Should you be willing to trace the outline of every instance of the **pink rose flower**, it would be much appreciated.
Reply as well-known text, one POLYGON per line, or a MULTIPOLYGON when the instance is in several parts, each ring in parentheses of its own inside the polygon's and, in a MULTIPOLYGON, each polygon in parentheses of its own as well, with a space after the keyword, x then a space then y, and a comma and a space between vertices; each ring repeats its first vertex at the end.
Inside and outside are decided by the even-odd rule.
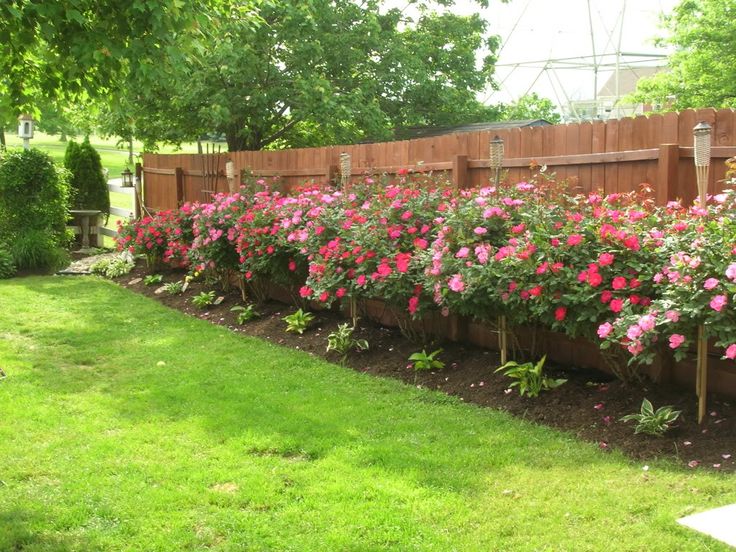
POLYGON ((714 311, 720 312, 727 303, 727 299, 726 295, 717 295, 710 301, 710 306, 714 311))
POLYGON ((459 249, 455 256, 457 258, 464 258, 468 257, 470 251, 468 247, 463 247, 459 249))
POLYGON ((474 229, 474 233, 477 235, 483 235, 487 233, 488 231, 486 228, 482 227, 477 227, 474 229))
POLYGON ((704 283, 703 287, 707 290, 711 290, 715 288, 719 283, 719 280, 715 278, 708 278, 704 283))
POLYGON ((725 354, 726 358, 733 359, 731 360, 736 359, 736 344, 732 344, 726 349, 725 354))
POLYGON ((736 263, 732 263, 726 270, 725 274, 730 280, 735 281, 736 281, 736 263))
POLYGON ((606 266, 611 265, 614 261, 615 258, 613 254, 609 253, 601 253, 598 258, 598 264, 601 266, 606 266))
POLYGON ((642 316, 638 322, 639 327, 645 332, 653 330, 655 326, 656 322, 656 318, 651 314, 647 314, 642 316))
POLYGON ((680 317, 679 313, 673 310, 669 310, 665 312, 665 318, 674 323, 678 322, 680 317))
POLYGON ((683 335, 679 334, 674 334, 669 337, 669 347, 673 349, 676 349, 681 346, 684 341, 685 341, 685 337, 683 335))
POLYGON ((597 333, 600 339, 604 339, 610 335, 613 330, 613 326, 610 322, 605 322, 598 327, 597 333))
POLYGON ((450 278, 448 282, 448 286, 452 291, 460 293, 465 289, 465 285, 460 274, 455 274, 450 278))
POLYGON ((618 276, 612 279, 612 288, 615 290, 620 290, 626 288, 627 284, 627 279, 621 276, 618 276))
POLYGON ((561 321, 565 319, 567 310, 565 306, 559 306, 555 311, 555 318, 557 321, 561 321))
POLYGON ((573 234, 568 237, 567 241, 567 245, 570 246, 574 246, 578 245, 582 243, 583 239, 582 235, 578 234, 573 234))

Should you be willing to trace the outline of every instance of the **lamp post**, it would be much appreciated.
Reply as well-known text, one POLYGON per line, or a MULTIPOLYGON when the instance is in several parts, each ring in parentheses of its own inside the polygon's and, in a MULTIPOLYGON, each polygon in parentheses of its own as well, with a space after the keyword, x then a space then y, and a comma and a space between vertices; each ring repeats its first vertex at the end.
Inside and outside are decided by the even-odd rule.
MULTIPOLYGON (((497 134, 490 142, 489 161, 489 165, 493 173, 494 184, 497 188, 500 182, 500 177, 504 154, 504 142, 497 134)), ((508 340, 507 321, 505 315, 500 315, 497 321, 499 343, 500 361, 502 366, 507 363, 508 340)))
MULTIPOLYGON (((707 192, 709 169, 711 153, 711 126, 706 122, 702 121, 693 128, 694 146, 694 159, 698 191, 698 200, 699 206, 704 212, 707 208, 707 192)), ((702 423, 706 413, 707 383, 707 338, 703 324, 698 326, 696 380, 696 393, 698 397, 698 423, 702 423)))
POLYGON ((495 186, 498 186, 500 182, 500 176, 504 155, 504 141, 497 135, 490 141, 490 167, 494 173, 494 182, 495 186))
POLYGON ((341 189, 345 189, 349 184, 351 173, 351 155, 343 151, 340 155, 340 185, 341 189))
POLYGON ((26 114, 22 114, 18 119, 19 123, 18 130, 18 134, 19 138, 23 139, 23 146, 25 150, 31 149, 30 148, 29 140, 33 138, 34 123, 32 116, 26 114))

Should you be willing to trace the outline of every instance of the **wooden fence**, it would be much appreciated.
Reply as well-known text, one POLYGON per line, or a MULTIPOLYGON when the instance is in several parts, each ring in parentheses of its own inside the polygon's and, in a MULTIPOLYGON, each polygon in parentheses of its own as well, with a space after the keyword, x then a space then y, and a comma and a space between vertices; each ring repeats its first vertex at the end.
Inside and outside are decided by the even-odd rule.
MULTIPOLYGON (((707 121, 713 128, 709 193, 721 189, 725 173, 725 160, 736 155, 736 112, 732 110, 703 109, 609 121, 452 134, 437 137, 395 142, 272 151, 246 151, 221 154, 219 174, 214 178, 216 191, 228 191, 224 171, 226 160, 234 161, 236 174, 250 173, 264 177, 281 176, 287 188, 308 181, 325 182, 339 175, 339 156, 343 151, 351 155, 352 173, 354 179, 366 174, 395 174, 401 167, 444 173, 459 187, 474 187, 490 182, 489 145, 495 134, 504 139, 506 179, 512 182, 524 180, 530 176, 529 165, 533 162, 547 166, 574 189, 584 193, 598 189, 606 193, 623 192, 638 188, 641 183, 648 183, 654 188, 659 204, 678 197, 690 202, 696 195, 692 129, 700 121, 707 121)), ((169 209, 188 201, 205 201, 210 192, 203 190, 203 173, 216 164, 204 162, 202 155, 192 154, 168 155, 144 154, 145 203, 150 209, 169 209)))

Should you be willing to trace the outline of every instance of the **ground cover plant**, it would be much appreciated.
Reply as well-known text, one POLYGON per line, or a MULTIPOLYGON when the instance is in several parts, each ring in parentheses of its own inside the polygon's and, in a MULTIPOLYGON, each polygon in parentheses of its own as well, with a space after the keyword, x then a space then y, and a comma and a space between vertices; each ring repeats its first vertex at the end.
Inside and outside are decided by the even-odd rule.
POLYGON ((633 462, 563 434, 492 410, 475 408, 446 395, 348 371, 302 353, 241 336, 169 310, 106 281, 83 278, 28 278, 0 282, 0 362, 7 377, 0 382, 0 403, 4 405, 0 441, 4 467, 0 495, 0 549, 102 549, 239 548, 309 550, 365 548, 391 550, 533 550, 537 549, 596 550, 615 542, 621 550, 723 550, 727 547, 677 525, 674 518, 736 500, 729 476, 680 469, 665 461, 633 462), (103 319, 116 330, 111 333, 98 322, 103 319))

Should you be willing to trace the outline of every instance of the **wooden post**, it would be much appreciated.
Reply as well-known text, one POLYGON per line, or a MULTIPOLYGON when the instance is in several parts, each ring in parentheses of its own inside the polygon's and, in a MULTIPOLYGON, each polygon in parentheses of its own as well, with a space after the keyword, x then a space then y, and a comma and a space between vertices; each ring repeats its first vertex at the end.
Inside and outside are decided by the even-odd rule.
POLYGON ((457 189, 463 189, 468 187, 468 155, 455 155, 453 159, 452 170, 452 180, 453 186, 457 189))
POLYGON ((336 181, 338 170, 337 166, 331 164, 327 166, 325 172, 326 184, 331 185, 335 185, 336 181))
POLYGON ((698 329, 697 354, 696 385, 696 392, 698 396, 698 423, 702 423, 705 418, 706 413, 707 379, 708 372, 707 367, 708 341, 704 331, 704 326, 700 325, 698 329))
POLYGON ((143 168, 140 162, 135 164, 135 176, 134 185, 135 191, 132 210, 133 212, 133 219, 137 220, 140 218, 144 203, 143 198, 142 186, 143 168))
POLYGON ((501 367, 507 363, 507 352, 508 348, 507 335, 507 324, 505 316, 500 316, 498 319, 499 345, 501 367))
POLYGON ((659 148, 657 183, 655 192, 656 196, 656 203, 659 205, 665 205, 671 198, 671 191, 676 188, 678 177, 678 173, 680 153, 678 144, 661 144, 659 148))
POLYGON ((176 201, 177 207, 181 207, 185 201, 184 182, 184 170, 180 167, 175 167, 176 191, 176 201))

